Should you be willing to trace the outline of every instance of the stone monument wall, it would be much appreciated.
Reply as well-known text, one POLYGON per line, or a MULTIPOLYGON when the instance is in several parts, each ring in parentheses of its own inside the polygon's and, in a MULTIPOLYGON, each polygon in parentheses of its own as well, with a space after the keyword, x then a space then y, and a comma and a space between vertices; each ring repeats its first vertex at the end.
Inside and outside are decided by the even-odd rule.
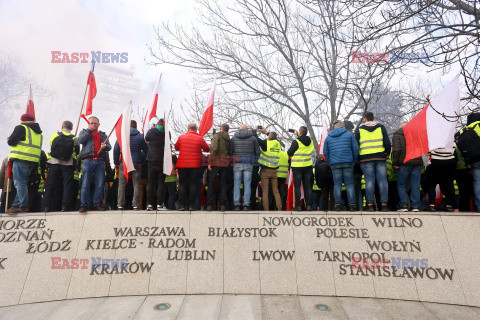
POLYGON ((316 213, 300 214, 268 212, 252 213, 160 212, 110 212, 91 212, 86 215, 71 213, 30 214, 13 217, 2 215, 0 221, 0 306, 77 298, 156 294, 284 294, 368 297, 413 300, 475 306, 480 307, 480 214, 416 214, 316 213))

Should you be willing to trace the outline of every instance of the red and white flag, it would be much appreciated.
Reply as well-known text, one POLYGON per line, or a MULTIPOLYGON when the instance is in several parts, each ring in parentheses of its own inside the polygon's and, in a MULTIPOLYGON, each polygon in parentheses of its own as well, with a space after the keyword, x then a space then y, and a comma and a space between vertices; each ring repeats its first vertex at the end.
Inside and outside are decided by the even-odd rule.
POLYGON ((173 167, 172 154, 170 138, 169 127, 169 121, 167 120, 167 116, 165 113, 164 118, 165 142, 164 146, 163 167, 163 173, 167 175, 168 176, 172 175, 173 171, 173 167))
POLYGON ((287 193, 286 209, 287 211, 291 211, 294 205, 295 201, 294 188, 293 177, 293 173, 291 169, 290 168, 287 184, 288 184, 287 193))
POLYGON ((325 119, 323 119, 323 123, 322 130, 320 138, 319 150, 319 154, 325 159, 324 152, 323 153, 324 147, 324 143, 329 131, 328 127, 329 128, 327 123, 325 119))
POLYGON ((92 101, 95 97, 97 93, 96 83, 94 73, 94 64, 92 64, 92 69, 89 73, 87 81, 88 87, 88 94, 86 110, 85 115, 87 115, 87 116, 92 114, 93 104, 92 106, 92 101))
POLYGON ((35 112, 34 108, 33 97, 31 85, 30 84, 30 89, 28 101, 26 111, 27 114, 31 114, 35 119, 35 112))
POLYGON ((199 126, 199 133, 202 137, 212 128, 213 124, 213 112, 214 98, 216 86, 216 77, 213 82, 213 85, 209 94, 209 95, 206 107, 199 126))
POLYGON ((132 102, 130 101, 127 107, 116 123, 115 128, 117 140, 120 147, 122 158, 124 173, 128 181, 128 173, 135 170, 131 154, 130 143, 130 130, 131 120, 132 106, 132 102))
POLYGON ((153 118, 156 117, 157 109, 158 98, 159 88, 160 81, 162 77, 162 74, 160 73, 159 77, 156 83, 152 96, 150 104, 145 116, 143 123, 143 134, 146 135, 146 134, 150 128, 150 123, 153 118))
POLYGON ((444 148, 453 151, 454 147, 454 137, 458 116, 460 112, 459 74, 454 79, 443 88, 413 119, 405 126, 404 133, 406 140, 406 151, 405 162, 423 155, 436 148, 444 148))

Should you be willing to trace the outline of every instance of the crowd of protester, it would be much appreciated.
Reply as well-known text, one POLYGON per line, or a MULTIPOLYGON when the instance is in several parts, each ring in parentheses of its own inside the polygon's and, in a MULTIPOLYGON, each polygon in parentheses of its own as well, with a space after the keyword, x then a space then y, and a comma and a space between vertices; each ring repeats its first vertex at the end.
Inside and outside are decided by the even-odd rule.
POLYGON ((270 211, 290 209, 294 211, 413 211, 480 212, 480 113, 472 113, 467 118, 467 126, 451 138, 458 143, 454 151, 443 148, 435 149, 425 156, 405 161, 407 145, 404 130, 406 123, 402 123, 391 139, 384 126, 374 121, 374 113, 366 112, 356 129, 348 119, 336 121, 324 142, 322 155, 316 150, 305 126, 291 132, 297 136, 287 151, 275 132, 259 126, 251 128, 244 124, 231 136, 229 124, 222 124, 211 140, 210 147, 198 132, 195 124, 189 124, 187 132, 179 137, 172 151, 174 167, 170 175, 164 174, 164 155, 166 147, 164 120, 160 120, 144 135, 137 130, 137 123, 132 119, 130 133, 130 150, 135 170, 125 175, 120 147, 117 141, 113 149, 113 169, 109 153, 112 148, 105 133, 99 130, 100 122, 97 117, 90 117, 88 127, 76 136, 72 134, 72 122, 64 121, 59 132, 53 134, 49 141, 49 153, 42 151, 43 137, 40 126, 31 114, 24 114, 8 139, 11 154, 3 160, 0 176, 2 184, 1 212, 12 214, 27 212, 71 211, 137 210, 158 211, 167 210, 270 211), (290 183, 294 186, 294 194, 288 195, 290 183))

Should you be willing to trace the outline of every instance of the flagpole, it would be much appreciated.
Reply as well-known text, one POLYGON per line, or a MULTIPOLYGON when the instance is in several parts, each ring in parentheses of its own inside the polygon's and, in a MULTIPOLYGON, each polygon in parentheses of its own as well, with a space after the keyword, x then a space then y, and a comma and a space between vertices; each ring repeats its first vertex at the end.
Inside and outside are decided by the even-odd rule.
POLYGON ((7 187, 6 196, 5 211, 6 212, 8 208, 8 204, 10 189, 9 191, 10 187, 9 189, 10 183, 10 178, 7 178, 7 187))
MULTIPOLYGON (((75 134, 75 136, 77 135, 80 121, 82 113, 83 113, 83 109, 86 96, 87 90, 89 85, 88 84, 89 83, 87 80, 87 85, 86 86, 82 103, 80 112, 77 123, 75 134)), ((91 72, 93 69, 93 61, 92 59, 92 63, 91 72)))
MULTIPOLYGON (((117 123, 116 123, 110 132, 106 139, 103 143, 106 143, 109 139, 115 129, 117 123)), ((98 156, 103 149, 100 149, 97 153, 98 156)))
MULTIPOLYGON (((115 129, 117 124, 120 119, 120 116, 119 118, 113 127, 106 139, 103 143, 106 143, 109 139, 115 129)), ((100 149, 97 154, 97 155, 100 154, 101 150, 102 150, 104 149, 100 149)), ((133 101, 128 102, 131 104, 132 102, 133 101)))

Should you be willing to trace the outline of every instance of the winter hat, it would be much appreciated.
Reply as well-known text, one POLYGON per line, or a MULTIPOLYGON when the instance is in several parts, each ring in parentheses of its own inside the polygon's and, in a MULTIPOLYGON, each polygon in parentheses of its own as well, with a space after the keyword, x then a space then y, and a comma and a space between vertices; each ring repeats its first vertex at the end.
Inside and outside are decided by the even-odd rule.
POLYGON ((467 125, 469 125, 474 122, 479 121, 480 121, 480 113, 473 113, 467 116, 467 125))
POLYGON ((26 113, 21 116, 21 121, 35 121, 35 117, 31 114, 26 113))

